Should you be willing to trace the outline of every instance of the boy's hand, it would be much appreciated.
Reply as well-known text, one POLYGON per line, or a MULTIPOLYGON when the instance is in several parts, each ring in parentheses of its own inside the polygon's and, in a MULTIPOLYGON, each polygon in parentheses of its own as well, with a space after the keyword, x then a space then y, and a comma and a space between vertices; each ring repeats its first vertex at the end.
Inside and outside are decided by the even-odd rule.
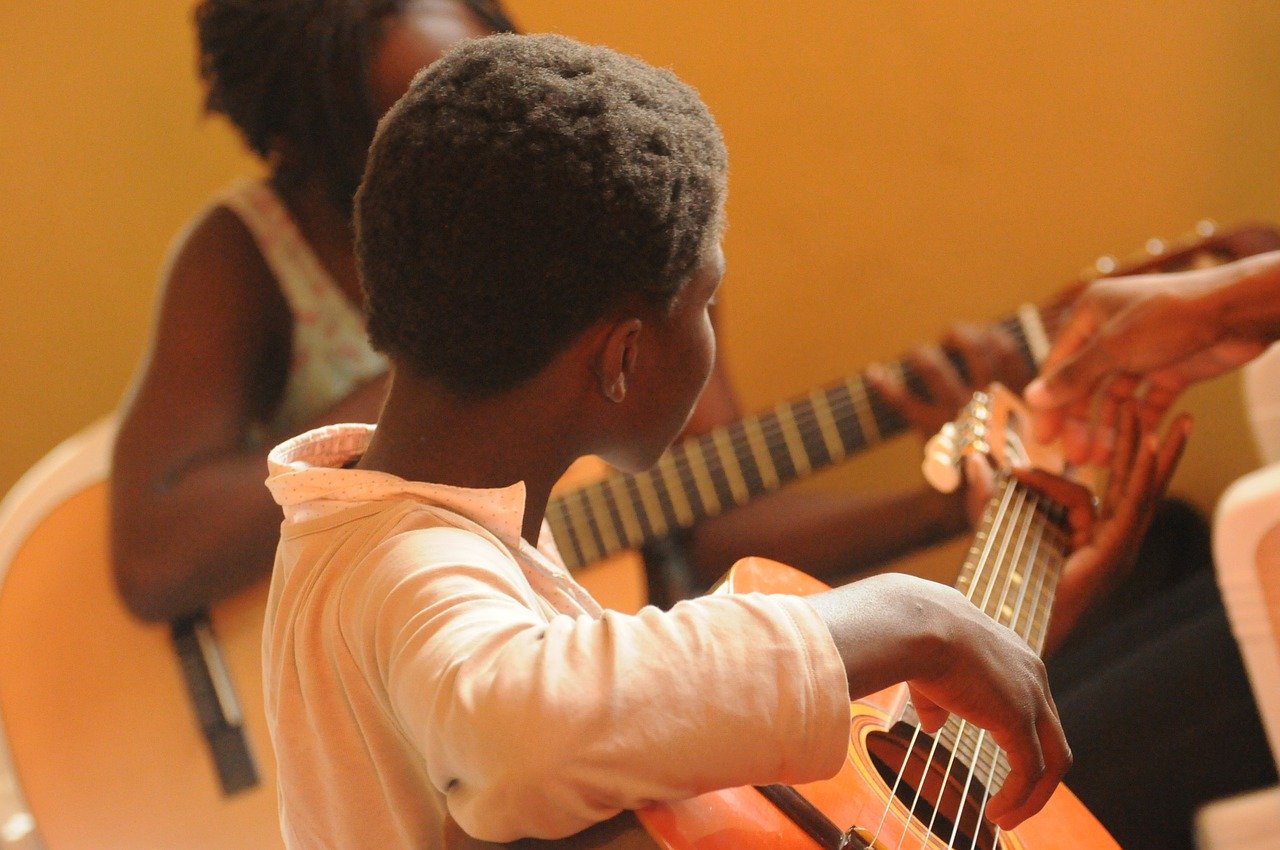
POLYGON ((822 615, 845 662, 852 699, 906 680, 923 727, 935 732, 952 712, 989 731, 1008 755, 1011 773, 987 807, 987 816, 1003 828, 1012 828, 1043 807, 1072 761, 1040 659, 1021 638, 983 613, 958 591, 935 582, 900 574, 883 574, 805 599, 822 615))

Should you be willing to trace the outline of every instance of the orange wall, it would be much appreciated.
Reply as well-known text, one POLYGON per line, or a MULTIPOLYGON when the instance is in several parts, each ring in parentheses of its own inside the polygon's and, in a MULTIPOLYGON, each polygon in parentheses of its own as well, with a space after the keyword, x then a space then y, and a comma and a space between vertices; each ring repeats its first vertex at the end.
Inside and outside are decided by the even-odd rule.
MULTIPOLYGON (((826 0, 802 4, 736 0, 654 0, 628 4, 583 0, 511 0, 511 8, 527 29, 557 31, 617 47, 672 68, 699 88, 725 129, 731 152, 729 272, 724 291, 724 351, 748 407, 759 407, 936 335, 949 319, 992 317, 1050 293, 1098 253, 1136 249, 1149 235, 1178 235, 1199 218, 1280 220, 1280 4, 1260 2, 1021 3, 1014 0, 896 4, 826 0)), ((200 118, 187 2, 114 0, 79 4, 0 3, 0 290, 5 306, 0 352, 7 434, 0 458, 0 491, 56 441, 112 407, 123 393, 148 333, 158 268, 170 238, 210 192, 254 165, 222 122, 200 118)), ((1189 397, 1200 424, 1175 486, 1207 507, 1229 480, 1256 464, 1242 427, 1236 381, 1228 378, 1189 397)), ((904 441, 819 479, 816 487, 871 487, 914 482, 917 446, 904 441)))

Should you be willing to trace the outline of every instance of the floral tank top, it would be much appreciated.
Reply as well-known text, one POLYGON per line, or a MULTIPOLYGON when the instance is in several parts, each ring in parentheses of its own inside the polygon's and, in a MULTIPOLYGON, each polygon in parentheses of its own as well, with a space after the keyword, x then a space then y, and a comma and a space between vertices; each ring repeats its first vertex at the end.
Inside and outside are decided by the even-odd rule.
POLYGON ((264 425, 273 434, 295 434, 301 425, 352 392, 360 384, 387 371, 387 359, 372 349, 367 338, 364 318, 359 308, 351 302, 319 261, 278 196, 264 182, 243 180, 228 188, 218 200, 239 217, 251 233, 290 307, 293 322, 291 362, 283 396, 272 420, 264 425))

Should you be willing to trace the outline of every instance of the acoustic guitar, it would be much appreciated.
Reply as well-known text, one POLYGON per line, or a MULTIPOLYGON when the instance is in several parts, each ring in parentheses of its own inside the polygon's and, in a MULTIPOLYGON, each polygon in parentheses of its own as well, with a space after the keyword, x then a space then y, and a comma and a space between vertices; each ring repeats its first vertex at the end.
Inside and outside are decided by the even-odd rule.
MULTIPOLYGON (((281 846, 276 815, 274 764, 262 710, 260 648, 265 582, 215 606, 206 617, 168 627, 144 624, 129 616, 117 596, 109 567, 107 474, 115 423, 108 418, 62 444, 26 475, 0 503, 0 837, 5 847, 58 850, 271 848, 281 846)), ((622 568, 636 573, 635 561, 586 564, 712 515, 899 433, 906 425, 855 376, 676 447, 650 473, 609 477, 597 484, 560 493, 547 513, 566 560, 590 589, 606 588, 622 568)), ((1253 226, 1223 233, 1202 229, 1194 243, 1157 247, 1134 263, 1105 262, 1086 277, 1106 272, 1163 270, 1225 260, 1280 247, 1280 233, 1253 226)), ((1036 362, 1073 292, 1042 309, 1024 308, 1004 323, 1031 362, 1036 362)), ((896 367, 916 385, 907 366, 896 367)))
MULTIPOLYGON (((502 846, 476 841, 455 829, 447 845, 451 848, 641 848, 674 850, 886 850, 905 847, 914 850, 1077 850, 1118 850, 1118 845, 1065 786, 1059 786, 1044 808, 1013 831, 1001 831, 983 815, 989 796, 997 791, 1010 770, 1005 755, 986 732, 953 715, 934 736, 924 731, 913 714, 906 685, 898 685, 851 703, 852 728, 847 758, 835 778, 793 787, 777 785, 727 789, 676 802, 655 804, 560 841, 525 840, 502 846)), ((955 424, 950 465, 969 452, 989 454, 997 471, 996 484, 955 584, 981 611, 1017 632, 1038 652, 1043 649, 1056 588, 1069 548, 1063 508, 1010 476, 1012 466, 1031 466, 1062 474, 1061 460, 1018 436, 1026 414, 1011 393, 996 386, 990 393, 977 393, 955 424)), ((782 564, 750 557, 738 563, 713 592, 817 593, 827 588, 821 582, 782 564)))

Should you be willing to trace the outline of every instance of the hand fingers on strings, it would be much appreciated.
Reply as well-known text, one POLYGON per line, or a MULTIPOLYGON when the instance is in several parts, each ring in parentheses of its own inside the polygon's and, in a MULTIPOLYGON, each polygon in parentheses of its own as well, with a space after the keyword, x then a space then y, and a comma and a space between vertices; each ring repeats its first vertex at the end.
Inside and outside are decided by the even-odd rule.
POLYGON ((912 705, 915 709, 922 729, 931 734, 937 732, 950 716, 950 712, 936 703, 921 691, 909 684, 912 705))
POLYGON ((1012 472, 1018 480, 1065 508, 1071 532, 1073 550, 1085 544, 1092 536, 1095 515, 1092 496, 1089 490, 1083 486, 1060 476, 1035 468, 1018 468, 1012 472))
POLYGON ((994 349, 996 341, 976 326, 968 324, 957 324, 951 328, 944 340, 944 347, 958 353, 967 373, 967 383, 970 388, 984 388, 994 380, 994 363, 999 353, 994 349))
MULTIPOLYGON (((1005 829, 1012 829, 1040 810, 1046 804, 1071 765, 1072 756, 1063 731, 1054 708, 1053 714, 1043 714, 1035 724, 1041 757, 1041 769, 1019 802, 1012 797, 1007 803, 1000 799, 1008 787, 1008 781, 988 804, 988 813, 992 820, 1005 829)), ((1019 770, 1010 754, 1011 777, 1019 770)))
POLYGON ((941 349, 936 346, 920 346, 907 353, 906 359, 919 377, 935 406, 945 407, 947 416, 951 416, 968 401, 971 393, 961 376, 959 370, 954 366, 941 349))
POLYGON ((922 432, 934 433, 944 424, 945 418, 938 415, 931 404, 921 399, 909 391, 900 378, 888 369, 878 364, 874 364, 866 369, 865 374, 868 383, 883 401, 900 412, 913 427, 922 432))

